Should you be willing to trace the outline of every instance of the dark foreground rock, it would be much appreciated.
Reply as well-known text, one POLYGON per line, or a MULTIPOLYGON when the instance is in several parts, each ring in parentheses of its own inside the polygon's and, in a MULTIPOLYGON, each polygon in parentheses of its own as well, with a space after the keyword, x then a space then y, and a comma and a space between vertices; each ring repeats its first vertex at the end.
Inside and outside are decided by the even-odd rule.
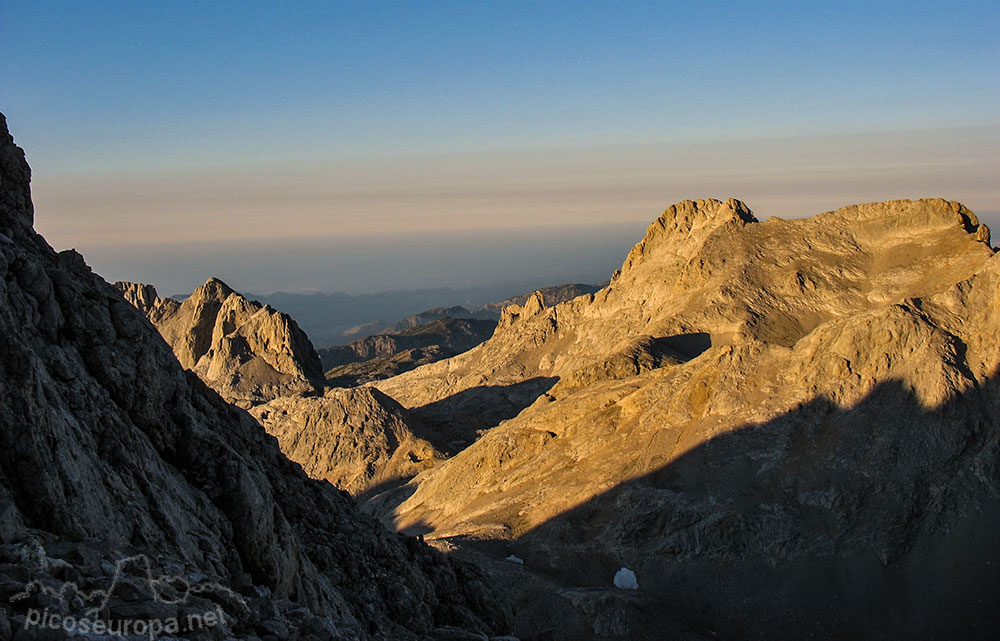
MULTIPOLYGON (((149 560, 152 572, 225 588, 176 607, 221 608, 223 620, 212 627, 175 634, 186 638, 261 638, 288 639, 383 638, 415 639, 449 625, 492 635, 509 628, 504 608, 473 568, 452 561, 417 541, 391 534, 358 511, 351 499, 328 484, 309 480, 247 413, 228 404, 179 363, 169 347, 138 310, 92 271, 75 251, 55 253, 34 230, 28 166, 0 116, 0 473, 0 582, 5 594, 51 580, 93 591, 107 585, 118 561, 137 555, 149 560)), ((47 632, 24 629, 33 610, 71 614, 87 604, 38 591, 20 600, 0 599, 0 638, 46 638, 47 632)), ((163 618, 171 612, 170 600, 142 599, 141 581, 125 590, 118 612, 104 610, 103 617, 163 618)))

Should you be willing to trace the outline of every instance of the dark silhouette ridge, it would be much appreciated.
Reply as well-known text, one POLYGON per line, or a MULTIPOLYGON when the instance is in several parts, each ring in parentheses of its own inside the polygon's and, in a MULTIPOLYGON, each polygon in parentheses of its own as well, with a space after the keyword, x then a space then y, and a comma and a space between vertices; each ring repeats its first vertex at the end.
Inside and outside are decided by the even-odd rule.
POLYGON ((431 431, 417 435, 430 441, 437 449, 450 454, 456 453, 476 439, 478 430, 489 429, 517 415, 543 395, 559 381, 558 377, 534 377, 512 385, 480 386, 467 389, 437 401, 408 410, 430 427, 431 431))
POLYGON ((593 631, 613 619, 625 639, 689 638, 743 640, 822 639, 864 640, 997 639, 1000 631, 1000 428, 994 409, 1000 397, 1000 379, 994 378, 929 409, 900 381, 883 382, 853 407, 843 408, 821 396, 781 416, 714 437, 659 469, 598 495, 510 541, 460 540, 465 554, 479 559, 520 605, 515 632, 525 637, 550 628, 559 639, 605 639, 593 631), (614 604, 594 620, 553 622, 552 612, 579 613, 557 586, 582 598, 614 604), (640 589, 635 593, 612 588, 612 576, 622 566, 636 571, 640 589), (524 567, 500 560, 510 553, 525 560, 524 567), (549 594, 532 593, 543 585, 549 594))

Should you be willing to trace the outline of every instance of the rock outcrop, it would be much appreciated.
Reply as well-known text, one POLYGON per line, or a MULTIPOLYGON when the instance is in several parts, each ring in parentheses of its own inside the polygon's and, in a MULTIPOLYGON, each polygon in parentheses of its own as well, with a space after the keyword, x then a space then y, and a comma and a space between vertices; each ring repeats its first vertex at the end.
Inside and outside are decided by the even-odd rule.
POLYGON ((534 389, 505 421, 481 420, 482 437, 455 457, 421 474, 401 491, 386 518, 481 561, 519 599, 518 624, 535 630, 558 612, 555 636, 568 639, 662 638, 668 629, 685 638, 988 639, 1000 628, 1000 548, 992 534, 1000 523, 1000 259, 989 245, 989 232, 965 206, 942 200, 898 201, 852 206, 806 219, 757 221, 742 202, 709 200, 679 203, 654 222, 603 291, 547 309, 535 304, 515 309, 491 340, 466 353, 376 384, 418 415, 463 405, 483 417, 499 394, 534 389), (619 568, 634 570, 639 588, 622 592, 612 582, 619 568), (502 561, 513 554, 523 565, 502 561))
MULTIPOLYGON (((28 165, 0 119, 0 483, 0 638, 37 638, 27 627, 33 610, 80 617, 80 594, 38 591, 53 580, 85 589, 107 588, 109 577, 129 584, 98 615, 137 618, 163 617, 183 607, 222 608, 217 630, 180 632, 186 638, 417 639, 455 625, 492 634, 506 627, 504 610, 474 570, 451 560, 412 539, 392 535, 358 511, 352 499, 326 483, 313 481, 282 455, 276 442, 244 411, 228 404, 180 364, 169 346, 120 292, 93 273, 75 251, 56 253, 33 231, 28 165), (184 582, 160 583, 157 598, 134 604, 137 587, 130 571, 115 573, 114 563, 126 554, 152 562, 162 571, 215 587, 182 604, 173 598, 184 582), (26 585, 30 595, 11 601, 26 585)), ((233 314, 191 312, 210 327, 222 324, 222 336, 234 336, 225 319, 260 317, 230 297, 205 296, 201 306, 227 307, 233 314)))
POLYGON ((704 347, 730 345, 750 340, 790 346, 823 322, 906 297, 940 291, 971 275, 993 251, 980 235, 989 233, 963 206, 942 201, 898 201, 851 207, 806 219, 756 223, 743 202, 687 201, 670 208, 653 224, 605 289, 544 310, 528 315, 519 307, 510 311, 524 321, 511 322, 484 344, 460 356, 384 381, 377 386, 408 408, 427 407, 477 387, 508 388, 537 377, 570 379, 629 353, 641 337, 651 337, 657 344, 696 356, 704 347))
POLYGON ((414 434, 422 430, 405 409, 384 394, 370 387, 350 389, 329 389, 322 398, 280 398, 255 408, 251 412, 271 435, 275 436, 283 452, 291 459, 301 464, 310 477, 329 481, 338 487, 356 495, 372 489, 407 480, 436 463, 441 458, 430 443, 414 434))
POLYGON ((536 294, 540 294, 546 305, 553 306, 573 299, 582 296, 595 293, 604 287, 607 283, 596 285, 577 283, 573 284, 562 284, 526 293, 500 301, 486 304, 476 309, 476 313, 489 313, 500 315, 506 307, 513 305, 525 305, 529 299, 533 298, 536 294))
POLYGON ((170 345, 182 366, 192 370, 229 402, 248 408, 281 396, 322 393, 324 382, 319 358, 307 336, 289 316, 238 294, 218 279, 211 278, 182 302, 159 298, 153 286, 123 282, 115 283, 125 298, 143 312, 170 345))

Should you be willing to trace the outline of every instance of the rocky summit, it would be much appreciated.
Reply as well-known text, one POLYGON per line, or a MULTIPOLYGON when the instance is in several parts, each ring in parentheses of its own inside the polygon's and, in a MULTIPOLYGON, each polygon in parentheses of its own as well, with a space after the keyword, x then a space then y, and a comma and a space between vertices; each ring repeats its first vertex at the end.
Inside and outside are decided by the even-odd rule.
MULTIPOLYGON (((126 620, 143 622, 142 639, 154 623, 175 639, 417 639, 482 638, 507 631, 507 613, 475 568, 453 560, 412 539, 390 533, 357 510, 353 500, 327 483, 309 480, 246 412, 229 404, 180 363, 171 348, 123 294, 93 273, 76 251, 54 252, 33 229, 29 168, 0 115, 0 505, 0 639, 64 638, 69 635, 69 619, 120 628, 126 620)), ((210 349, 245 336, 235 322, 262 323, 272 315, 237 301, 218 283, 210 282, 195 303, 171 311, 206 329, 203 343, 191 344, 189 366, 200 361, 210 349)), ((129 288, 126 293, 144 306, 171 312, 148 288, 129 288)), ((247 337, 247 347, 231 351, 269 362, 247 337)))
POLYGON ((182 302, 171 299, 160 299, 152 286, 125 282, 115 283, 125 298, 143 312, 172 348, 181 365, 192 370, 229 402, 248 408, 282 396, 305 393, 322 394, 324 379, 319 358, 307 336, 289 316, 240 295, 220 280, 211 278, 182 302))
POLYGON ((1000 523, 1000 260, 975 215, 959 203, 935 199, 851 206, 804 219, 759 221, 743 202, 706 200, 680 202, 655 220, 605 288, 547 309, 540 295, 506 311, 493 338, 461 355, 377 383, 377 387, 426 420, 461 416, 478 441, 379 499, 385 520, 479 563, 517 599, 517 631, 548 629, 560 639, 991 639, 1000 629, 1000 547, 994 534, 1000 523))

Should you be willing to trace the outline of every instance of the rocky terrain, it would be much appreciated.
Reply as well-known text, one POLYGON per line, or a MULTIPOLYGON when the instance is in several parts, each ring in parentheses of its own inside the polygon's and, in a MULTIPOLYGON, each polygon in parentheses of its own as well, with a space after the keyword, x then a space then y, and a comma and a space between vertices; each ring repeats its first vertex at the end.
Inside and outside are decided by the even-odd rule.
MULTIPOLYGON (((29 168, 0 115, 0 413, 0 638, 65 638, 67 628, 46 630, 30 625, 41 612, 85 619, 92 606, 100 619, 164 620, 196 614, 214 625, 177 631, 170 636, 196 639, 439 639, 484 638, 508 628, 507 611, 474 568, 453 560, 412 539, 391 534, 357 510, 353 500, 327 483, 309 480, 246 412, 228 403, 180 364, 172 349, 122 293, 94 274, 75 251, 56 253, 33 229, 29 168), (152 598, 143 598, 143 585, 156 587, 152 598), (95 605, 98 587, 111 595, 95 605), (149 573, 130 566, 145 559, 149 573)), ((221 328, 221 345, 244 336, 226 318, 264 322, 262 311, 232 300, 219 283, 208 283, 200 307, 219 306, 220 314, 188 306, 190 322, 221 328)), ((147 288, 127 288, 132 300, 156 308, 156 296, 147 288)), ((201 361, 206 352, 201 344, 190 346, 190 358, 201 361)), ((266 362, 263 352, 252 350, 238 353, 266 362)))
POLYGON ((325 386, 320 361, 309 339, 289 316, 238 294, 218 279, 212 278, 183 301, 159 298, 153 286, 123 282, 115 283, 126 299, 142 311, 173 349, 182 366, 191 370, 229 402, 248 408, 281 396, 305 393, 320 394, 325 386))
POLYGON ((496 322, 465 319, 441 319, 424 326, 415 327, 400 334, 368 337, 343 348, 321 351, 327 359, 338 358, 348 362, 327 372, 329 388, 324 395, 296 395, 278 398, 253 408, 251 413, 269 433, 275 437, 286 456, 300 464, 311 477, 327 481, 363 499, 395 487, 443 460, 444 454, 455 452, 468 442, 450 439, 448 426, 443 430, 419 419, 382 392, 370 387, 356 387, 366 381, 382 379, 403 371, 459 353, 485 340, 495 327, 496 322))
POLYGON ((335 387, 351 387, 364 383, 391 377, 425 364, 452 357, 468 350, 487 340, 495 331, 496 321, 465 318, 443 317, 424 324, 407 328, 393 334, 378 334, 354 341, 348 345, 322 349, 318 353, 325 370, 328 384, 335 387))
POLYGON ((212 615, 213 624, 176 634, 192 639, 488 639, 511 629, 523 638, 571 640, 996 639, 1000 630, 1000 455, 1000 260, 977 216, 959 203, 937 199, 860 204, 802 219, 761 221, 739 200, 679 202, 654 221, 606 286, 579 296, 543 290, 506 302, 490 339, 442 361, 447 326, 427 345, 404 346, 425 328, 364 340, 334 354, 352 384, 420 366, 360 388, 326 390, 315 351, 292 320, 211 280, 184 303, 159 298, 150 286, 103 283, 74 251, 56 253, 33 231, 28 166, 3 125, 0 134, 0 599, 0 638, 37 638, 31 619, 40 611, 162 621, 212 615), (326 480, 357 496, 385 523, 429 542, 389 533, 326 480))
POLYGON ((283 452, 291 459, 301 464, 310 477, 329 481, 342 489, 357 494, 410 478, 439 461, 440 457, 430 442, 415 435, 425 432, 417 421, 395 401, 370 386, 351 389, 331 389, 321 398, 282 398, 254 408, 251 412, 271 435, 275 436, 283 452))
POLYGON ((803 219, 758 221, 741 201, 679 202, 654 222, 604 290, 547 309, 541 294, 506 309, 494 337, 466 353, 376 383, 424 422, 462 420, 473 445, 372 502, 392 524, 478 562, 517 599, 518 632, 550 628, 557 639, 696 638, 751 639, 991 639, 1000 629, 1000 547, 992 534, 1000 524, 1000 386, 1000 262, 989 242, 989 231, 962 204, 941 200, 897 201, 853 206, 803 219), (612 584, 624 567, 636 575, 635 590, 612 584))
MULTIPOLYGON (((151 285, 116 282, 124 298, 144 314, 173 349, 180 363, 195 373, 226 400, 248 410, 278 442, 283 452, 314 478, 328 481, 355 495, 398 484, 441 460, 441 454, 426 438, 415 436, 414 429, 440 445, 445 440, 432 428, 426 428, 390 398, 376 390, 324 390, 317 356, 308 338, 289 316, 241 296, 218 279, 211 279, 182 302, 160 298, 151 285)), ((369 337, 344 348, 323 351, 326 358, 338 358, 347 363, 331 371, 330 386, 345 387, 383 378, 462 352, 487 339, 497 323, 471 319, 440 319, 429 324, 404 330, 401 334, 369 337)))

